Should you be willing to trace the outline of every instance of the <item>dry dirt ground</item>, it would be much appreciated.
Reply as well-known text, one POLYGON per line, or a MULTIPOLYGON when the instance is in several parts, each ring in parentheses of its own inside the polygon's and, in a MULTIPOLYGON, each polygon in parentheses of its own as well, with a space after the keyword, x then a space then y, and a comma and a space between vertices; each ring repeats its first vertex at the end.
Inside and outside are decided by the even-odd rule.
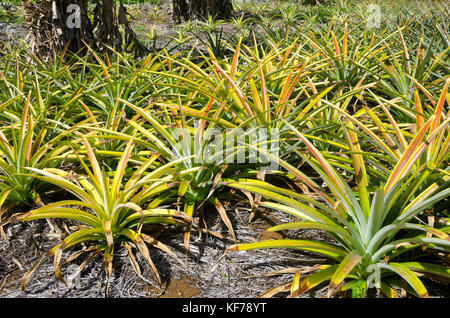
MULTIPOLYGON (((307 268, 323 261, 305 253, 286 250, 265 250, 230 253, 223 257, 225 248, 234 243, 231 239, 221 239, 193 231, 189 256, 185 266, 156 249, 151 248, 151 255, 164 283, 161 290, 143 257, 137 256, 142 272, 141 278, 136 274, 124 248, 117 249, 114 260, 113 273, 109 284, 109 297, 133 298, 138 297, 153 297, 187 298, 191 297, 214 298, 242 298, 257 297, 269 288, 289 282, 293 274, 282 274, 270 276, 263 276, 272 272, 293 267, 302 267, 307 268)), ((102 256, 98 256, 82 270, 78 284, 71 288, 55 278, 53 260, 49 259, 38 267, 28 283, 26 292, 21 289, 21 280, 23 275, 43 253, 57 243, 59 238, 68 224, 53 220, 51 224, 46 221, 36 221, 6 226, 4 230, 8 240, 0 240, 0 297, 44 297, 49 298, 72 297, 81 298, 104 297, 105 278, 102 256)), ((290 220, 284 214, 262 212, 258 213, 252 222, 248 224, 249 209, 243 205, 228 212, 240 242, 249 242, 262 239, 281 238, 282 234, 263 232, 267 227, 290 220)), ((171 248, 180 259, 185 259, 185 253, 182 228, 168 228, 159 239, 171 248)), ((229 236, 228 231, 215 212, 206 213, 208 229, 229 236)), ((294 235, 303 238, 320 238, 321 234, 313 231, 303 231, 294 235)), ((323 297, 326 290, 325 286, 303 297, 323 297)), ((62 272, 67 279, 69 267, 63 267, 62 272)), ((83 258, 75 260, 74 264, 82 264, 83 258)), ((63 259, 71 253, 67 253, 63 259)))
MULTIPOLYGON (((109 297, 114 298, 252 298, 257 297, 273 287, 289 282, 292 278, 292 273, 281 273, 270 275, 274 272, 297 268, 308 269, 325 261, 311 254, 299 251, 276 249, 229 253, 223 257, 226 247, 234 243, 231 239, 223 239, 193 231, 191 239, 190 253, 184 266, 168 255, 154 248, 149 250, 163 282, 161 288, 157 283, 148 265, 140 254, 136 256, 142 272, 142 276, 137 275, 124 248, 118 248, 115 253, 112 276, 109 283, 109 297)), ((105 298, 105 274, 102 255, 97 257, 82 269, 78 282, 72 288, 56 279, 54 274, 53 259, 48 259, 37 268, 27 285, 26 291, 21 290, 21 280, 25 272, 50 248, 59 242, 61 236, 71 224, 54 220, 50 223, 44 220, 9 225, 3 229, 8 240, 0 240, 0 298, 105 298)), ((329 237, 314 230, 303 230, 269 234, 264 230, 276 224, 292 221, 290 216, 272 211, 259 211, 251 223, 247 222, 251 211, 246 204, 242 203, 227 211, 233 225, 239 242, 249 242, 267 239, 286 238, 311 239, 329 241, 329 237)), ((183 228, 167 228, 160 237, 160 241, 170 247, 180 259, 185 259, 183 228)), ((206 224, 209 230, 229 237, 229 232, 216 212, 207 210, 205 214, 206 224)), ((425 281, 431 297, 442 298, 450 298, 450 291, 448 286, 429 281, 425 281)), ((300 297, 305 298, 320 298, 325 297, 328 285, 323 284, 300 297)), ((70 266, 62 268, 63 277, 68 278, 70 266)), ((80 265, 85 258, 81 257, 70 264, 80 265)), ((63 263, 71 252, 63 254, 63 263)), ((275 297, 288 296, 285 292, 275 297)), ((373 293, 370 297, 380 297, 373 293)))

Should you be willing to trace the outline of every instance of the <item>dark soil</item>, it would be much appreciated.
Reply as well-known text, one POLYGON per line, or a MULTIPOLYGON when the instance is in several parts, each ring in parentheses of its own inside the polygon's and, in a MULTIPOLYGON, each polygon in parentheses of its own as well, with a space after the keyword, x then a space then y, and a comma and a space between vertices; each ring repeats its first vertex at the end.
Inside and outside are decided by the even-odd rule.
MULTIPOLYGON (((309 254, 296 251, 277 249, 230 253, 223 256, 226 247, 235 243, 231 240, 222 239, 193 231, 191 241, 191 252, 185 267, 171 257, 157 249, 151 248, 151 255, 163 282, 162 288, 156 283, 156 279, 140 253, 136 257, 142 271, 141 278, 137 275, 124 248, 117 248, 115 255, 112 274, 109 285, 109 298, 250 298, 257 297, 273 287, 290 282, 292 274, 267 275, 273 272, 293 267, 306 269, 324 261, 309 254)), ((26 292, 21 290, 21 279, 25 272, 50 248, 56 244, 70 225, 53 219, 51 224, 44 220, 6 226, 5 231, 9 242, 0 241, 0 298, 91 298, 104 297, 105 275, 102 255, 98 256, 82 270, 79 283, 72 289, 55 278, 54 274, 53 259, 48 259, 38 267, 28 283, 26 292)), ((276 223, 292 221, 286 215, 276 212, 259 212, 251 223, 247 222, 250 212, 248 208, 238 205, 235 209, 227 211, 233 223, 239 242, 249 242, 264 239, 288 238, 280 234, 267 234, 263 230, 276 223)), ((170 247, 180 259, 185 259, 183 236, 183 228, 166 228, 159 240, 170 247)), ((444 298, 450 297, 449 286, 430 281, 425 281, 431 297, 444 298)), ((206 214, 208 229, 226 235, 230 235, 217 214, 212 212, 206 214)), ((312 230, 306 230, 293 233, 298 238, 306 239, 331 240, 325 234, 312 230)), ((325 298, 328 286, 325 284, 301 296, 305 298, 325 298)), ((62 272, 66 277, 69 269, 62 267, 62 272)), ((74 261, 75 264, 81 264, 83 257, 74 261)), ((275 297, 282 297, 288 295, 281 293, 275 297)), ((63 253, 63 259, 71 253, 63 253)), ((380 297, 374 293, 370 297, 380 297)))
MULTIPOLYGON (((231 253, 222 258, 226 247, 235 242, 218 238, 193 231, 191 241, 191 252, 185 267, 169 256, 156 249, 151 249, 151 256, 163 281, 162 290, 157 284, 153 274, 139 253, 137 258, 142 270, 142 278, 137 275, 129 260, 125 249, 121 248, 117 249, 114 260, 113 273, 109 284, 109 297, 155 297, 186 298, 191 297, 214 298, 241 298, 256 297, 270 288, 290 281, 292 274, 287 274, 264 277, 259 276, 290 267, 312 266, 321 260, 305 253, 285 250, 265 250, 231 253)), ((53 259, 48 259, 38 267, 28 283, 26 292, 21 290, 21 279, 25 272, 50 248, 58 243, 60 237, 70 225, 52 219, 51 224, 42 220, 10 225, 4 228, 9 242, 0 241, 0 297, 44 297, 49 298, 72 297, 81 298, 104 297, 105 274, 102 268, 103 260, 101 254, 85 267, 81 272, 79 285, 71 289, 54 277, 53 259)), ((269 214, 259 213, 250 225, 247 221, 250 211, 242 206, 228 213, 233 222, 239 242, 255 241, 255 238, 281 238, 280 234, 269 237, 263 231, 273 224, 274 217, 279 217, 279 222, 288 221, 285 215, 273 213, 269 214)), ((185 254, 182 228, 168 228, 159 239, 171 248, 180 259, 185 259, 185 254)), ((226 228, 215 213, 205 213, 209 230, 229 235, 226 228)), ((324 288, 304 297, 320 297, 324 295, 324 288)), ((83 259, 78 259, 73 263, 80 264, 83 259)), ((67 274, 67 268, 62 268, 63 274, 67 274)), ((306 232, 302 234, 309 236, 311 233, 306 232)), ((70 251, 62 256, 68 257, 70 251)))

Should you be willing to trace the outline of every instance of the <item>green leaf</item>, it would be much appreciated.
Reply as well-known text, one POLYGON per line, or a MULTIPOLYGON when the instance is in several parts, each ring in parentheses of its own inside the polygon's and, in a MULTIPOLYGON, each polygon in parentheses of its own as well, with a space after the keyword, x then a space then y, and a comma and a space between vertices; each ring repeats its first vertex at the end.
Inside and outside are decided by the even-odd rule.
POLYGON ((363 249, 362 245, 354 238, 343 228, 339 226, 330 224, 326 224, 315 222, 294 222, 290 223, 287 223, 271 227, 266 231, 280 231, 284 230, 307 229, 317 229, 325 231, 329 233, 338 235, 346 242, 348 246, 356 246, 363 249))
POLYGON ((305 240, 295 240, 281 239, 279 240, 269 240, 260 242, 248 243, 233 245, 227 248, 227 251, 242 251, 256 249, 284 248, 309 251, 317 253, 336 260, 340 260, 344 258, 347 254, 347 252, 339 247, 328 243, 305 240))
POLYGON ((365 240, 368 243, 379 229, 382 225, 385 217, 386 217, 386 211, 384 211, 384 189, 381 188, 376 191, 372 199, 372 203, 368 220, 368 227, 367 234, 365 240))
POLYGON ((435 264, 423 262, 404 262, 399 264, 413 271, 416 271, 422 273, 429 274, 433 276, 438 276, 444 278, 448 281, 450 280, 450 268, 446 266, 443 266, 435 264))
POLYGON ((357 251, 351 251, 342 261, 339 265, 336 271, 333 275, 331 279, 329 290, 329 295, 333 293, 338 288, 341 283, 354 268, 358 265, 362 258, 357 251))
POLYGON ((300 295, 308 291, 331 278, 337 269, 338 265, 334 265, 330 266, 325 264, 322 269, 301 279, 300 278, 299 287, 290 297, 295 297, 300 295))
POLYGON ((98 218, 91 214, 78 209, 67 208, 55 207, 43 207, 24 214, 19 217, 19 220, 24 221, 29 221, 39 219, 49 218, 70 219, 82 222, 93 227, 97 227, 101 224, 98 218))
POLYGON ((389 263, 387 264, 380 264, 380 267, 383 268, 390 270, 396 273, 406 281, 407 281, 410 286, 416 291, 419 296, 419 297, 426 298, 428 297, 428 293, 425 287, 419 278, 407 267, 399 263, 389 263))

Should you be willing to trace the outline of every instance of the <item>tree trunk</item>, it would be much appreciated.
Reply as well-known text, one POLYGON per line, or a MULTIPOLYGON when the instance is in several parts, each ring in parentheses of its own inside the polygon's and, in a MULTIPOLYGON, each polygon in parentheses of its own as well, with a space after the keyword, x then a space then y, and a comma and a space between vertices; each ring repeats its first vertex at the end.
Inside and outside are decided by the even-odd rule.
POLYGON ((233 8, 231 0, 173 0, 174 13, 174 22, 179 23, 185 21, 194 19, 203 20, 210 16, 211 16, 217 19, 227 19, 231 17, 233 13, 233 8))
POLYGON ((186 0, 173 0, 173 17, 174 21, 178 24, 184 21, 186 21, 190 19, 189 10, 189 6, 186 0))
POLYGON ((67 46, 68 52, 77 53, 85 49, 85 43, 94 50, 107 51, 106 46, 114 47, 119 52, 134 44, 133 49, 140 51, 144 50, 136 38, 129 24, 125 7, 121 3, 117 14, 115 0, 95 0, 96 5, 92 12, 93 18, 92 22, 88 16, 88 0, 42 0, 33 5, 30 0, 23 0, 23 4, 30 37, 32 50, 40 56, 48 56, 55 52, 59 52, 67 46))

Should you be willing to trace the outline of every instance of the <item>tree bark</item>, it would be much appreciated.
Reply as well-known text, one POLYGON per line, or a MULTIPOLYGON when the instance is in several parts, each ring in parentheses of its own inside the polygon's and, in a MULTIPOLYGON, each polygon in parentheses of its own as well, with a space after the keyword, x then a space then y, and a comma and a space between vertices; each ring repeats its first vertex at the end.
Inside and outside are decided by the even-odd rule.
POLYGON ((93 17, 92 22, 88 15, 88 0, 42 0, 33 5, 30 0, 23 0, 25 15, 31 40, 32 50, 40 56, 48 56, 55 52, 59 52, 67 47, 68 52, 77 53, 85 49, 85 43, 94 50, 107 51, 106 46, 112 46, 120 52, 134 43, 133 49, 140 51, 145 50, 138 41, 129 24, 125 7, 121 3, 117 14, 115 0, 95 0, 96 5, 92 12, 93 17))
POLYGON ((216 19, 227 19, 231 17, 233 13, 233 8, 231 0, 173 0, 174 13, 174 22, 179 23, 185 21, 197 19, 199 20, 203 20, 210 16, 216 19))
POLYGON ((178 24, 184 21, 186 21, 190 19, 189 10, 189 6, 186 0, 173 0, 173 17, 174 21, 178 24))

